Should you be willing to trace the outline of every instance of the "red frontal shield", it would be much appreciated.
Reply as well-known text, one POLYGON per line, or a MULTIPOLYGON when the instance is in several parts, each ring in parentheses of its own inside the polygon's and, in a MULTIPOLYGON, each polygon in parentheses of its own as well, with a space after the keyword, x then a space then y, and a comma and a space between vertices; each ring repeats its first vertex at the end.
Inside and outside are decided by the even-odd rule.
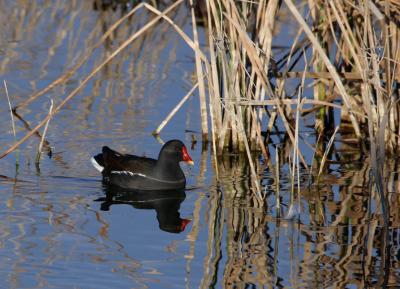
POLYGON ((184 231, 187 225, 188 224, 192 221, 189 219, 182 219, 181 222, 181 231, 184 231))
POLYGON ((192 159, 188 153, 186 148, 184 145, 182 148, 182 157, 183 161, 191 165, 194 165, 194 163, 192 159))

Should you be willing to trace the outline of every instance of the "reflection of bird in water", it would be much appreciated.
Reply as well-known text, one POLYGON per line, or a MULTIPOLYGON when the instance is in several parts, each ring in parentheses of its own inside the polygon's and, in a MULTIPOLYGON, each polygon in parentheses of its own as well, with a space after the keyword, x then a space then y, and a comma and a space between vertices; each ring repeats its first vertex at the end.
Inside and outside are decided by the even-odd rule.
POLYGON ((110 210, 111 205, 120 204, 128 204, 137 209, 153 209, 156 211, 157 219, 159 223, 159 228, 164 231, 172 233, 179 233, 185 230, 186 225, 191 221, 188 219, 181 219, 179 211, 181 202, 183 202, 186 196, 185 192, 182 190, 174 190, 136 191, 129 191, 116 187, 106 186, 105 188, 106 196, 95 200, 101 202, 101 210, 106 211, 110 210))

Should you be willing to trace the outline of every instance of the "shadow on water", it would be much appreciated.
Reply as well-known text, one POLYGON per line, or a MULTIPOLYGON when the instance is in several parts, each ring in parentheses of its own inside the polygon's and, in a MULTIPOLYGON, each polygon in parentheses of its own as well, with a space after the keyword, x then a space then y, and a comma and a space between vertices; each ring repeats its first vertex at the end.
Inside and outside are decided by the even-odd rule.
POLYGON ((167 232, 174 233, 180 233, 184 231, 187 225, 192 220, 188 219, 181 219, 179 211, 181 203, 185 200, 186 195, 184 190, 167 190, 141 191, 137 190, 133 191, 126 190, 113 186, 104 185, 105 197, 102 197, 95 200, 97 202, 101 202, 100 209, 103 211, 109 211, 111 206, 124 204, 129 205, 136 209, 155 210, 160 229, 167 232))

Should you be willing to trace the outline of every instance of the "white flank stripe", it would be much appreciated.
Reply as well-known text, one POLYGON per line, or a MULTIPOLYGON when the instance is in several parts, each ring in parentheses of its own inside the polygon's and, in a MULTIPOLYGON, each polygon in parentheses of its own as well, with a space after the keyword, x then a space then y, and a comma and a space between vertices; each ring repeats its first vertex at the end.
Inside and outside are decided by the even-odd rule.
POLYGON ((131 176, 137 176, 146 177, 146 175, 139 173, 133 173, 129 171, 111 171, 111 174, 125 174, 131 176))
POLYGON ((99 164, 94 158, 93 156, 91 159, 91 161, 92 165, 96 168, 95 169, 99 171, 100 172, 102 172, 104 169, 104 167, 99 164))

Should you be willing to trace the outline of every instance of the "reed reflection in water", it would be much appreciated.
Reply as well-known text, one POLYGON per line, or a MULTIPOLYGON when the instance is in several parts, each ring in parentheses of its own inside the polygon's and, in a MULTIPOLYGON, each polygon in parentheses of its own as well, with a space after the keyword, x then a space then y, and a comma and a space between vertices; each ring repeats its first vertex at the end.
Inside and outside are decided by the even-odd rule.
MULTIPOLYGON (((380 214, 370 212, 369 206, 376 206, 376 196, 371 197, 373 205, 369 203, 369 169, 367 160, 357 164, 349 163, 349 170, 333 170, 325 176, 319 187, 315 185, 302 189, 301 211, 300 220, 294 219, 276 218, 274 179, 268 172, 264 179, 269 197, 269 213, 267 214, 260 208, 257 198, 249 196, 252 184, 248 177, 250 173, 245 156, 240 155, 222 158, 218 166, 222 181, 208 199, 206 217, 209 221, 208 226, 207 256, 204 263, 204 274, 200 288, 364 288, 379 288, 383 280, 381 248, 383 237, 381 233, 383 221, 380 214)), ((399 225, 398 214, 391 216, 390 241, 392 245, 389 278, 389 286, 397 286, 399 282, 399 225)), ((281 172, 281 200, 284 212, 288 210, 290 185, 290 177, 281 172)), ((387 177, 393 189, 398 187, 397 172, 387 177)), ((398 206, 398 199, 396 194, 392 194, 392 206, 398 206)), ((387 165, 395 169, 396 160, 387 165)), ((264 169, 259 167, 259 172, 264 169)))

